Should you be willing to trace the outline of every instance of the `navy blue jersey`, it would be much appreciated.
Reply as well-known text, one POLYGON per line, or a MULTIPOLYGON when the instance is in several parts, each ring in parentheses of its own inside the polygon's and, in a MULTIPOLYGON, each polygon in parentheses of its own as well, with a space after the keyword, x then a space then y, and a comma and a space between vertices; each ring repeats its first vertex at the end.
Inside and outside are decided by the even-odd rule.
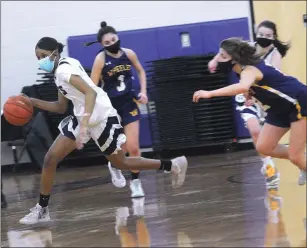
POLYGON ((124 95, 133 91, 132 86, 133 77, 132 74, 132 65, 126 53, 122 50, 121 50, 123 54, 118 58, 110 57, 106 52, 105 55, 105 62, 104 67, 101 73, 102 73, 104 83, 103 88, 110 98, 112 98, 124 95))
POLYGON ((292 111, 294 107, 300 112, 301 107, 304 107, 299 105, 301 104, 305 105, 305 99, 307 99, 307 86, 298 81, 296 78, 283 74, 282 72, 270 65, 265 63, 266 62, 262 61, 254 66, 261 71, 263 75, 263 79, 254 83, 250 89, 252 95, 264 105, 265 110, 269 109, 275 113, 288 113, 292 111))

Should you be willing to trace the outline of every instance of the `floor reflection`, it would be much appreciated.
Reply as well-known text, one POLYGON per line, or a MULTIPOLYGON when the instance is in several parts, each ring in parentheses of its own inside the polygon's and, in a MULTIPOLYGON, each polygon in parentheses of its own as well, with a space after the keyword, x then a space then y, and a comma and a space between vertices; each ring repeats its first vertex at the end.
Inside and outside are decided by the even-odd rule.
POLYGON ((39 175, 25 175, 8 176, 3 178, 3 189, 8 201, 8 208, 2 209, 1 230, 1 247, 167 247, 306 247, 306 187, 297 186, 298 169, 282 160, 275 161, 282 175, 279 190, 266 191, 263 177, 260 173, 261 161, 258 156, 240 152, 212 157, 195 157, 189 158, 192 166, 188 171, 186 183, 180 189, 172 190, 169 178, 156 172, 142 172, 143 185, 147 198, 129 199, 129 187, 121 189, 114 188, 110 181, 108 170, 98 166, 59 170, 55 188, 50 203, 50 215, 53 221, 47 226, 21 226, 17 221, 37 202, 39 175))
POLYGON ((278 191, 279 190, 269 190, 265 199, 265 205, 267 209, 267 222, 265 234, 265 238, 264 247, 291 247, 290 242, 289 242, 285 228, 285 225, 283 220, 281 211, 283 200, 278 191))
POLYGON ((9 246, 12 247, 52 247, 52 233, 50 229, 46 228, 37 228, 35 229, 26 230, 18 231, 16 230, 8 231, 7 235, 8 239, 9 246))
POLYGON ((133 233, 128 227, 127 222, 130 215, 128 207, 121 207, 116 209, 116 234, 119 235, 121 247, 151 247, 150 234, 146 225, 145 216, 145 203, 144 205, 145 198, 139 198, 137 199, 132 199, 132 216, 135 218, 131 218, 131 221, 134 222, 135 227, 135 231, 133 233))

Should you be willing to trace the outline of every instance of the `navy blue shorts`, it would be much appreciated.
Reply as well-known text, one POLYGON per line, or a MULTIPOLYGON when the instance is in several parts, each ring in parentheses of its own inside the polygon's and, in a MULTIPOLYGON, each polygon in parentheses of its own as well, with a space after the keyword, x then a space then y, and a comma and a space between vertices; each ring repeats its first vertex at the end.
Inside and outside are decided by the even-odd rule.
POLYGON ((273 110, 269 109, 267 112, 266 120, 265 122, 272 125, 283 128, 289 128, 291 125, 291 123, 307 117, 307 96, 306 92, 302 92, 297 98, 297 103, 295 106, 294 104, 290 107, 288 111, 284 112, 276 112, 273 110))
POLYGON ((122 121, 122 126, 125 126, 129 124, 139 120, 141 118, 140 111, 138 107, 138 105, 134 97, 129 94, 125 95, 112 98, 110 98, 111 102, 113 106, 117 111, 122 121))

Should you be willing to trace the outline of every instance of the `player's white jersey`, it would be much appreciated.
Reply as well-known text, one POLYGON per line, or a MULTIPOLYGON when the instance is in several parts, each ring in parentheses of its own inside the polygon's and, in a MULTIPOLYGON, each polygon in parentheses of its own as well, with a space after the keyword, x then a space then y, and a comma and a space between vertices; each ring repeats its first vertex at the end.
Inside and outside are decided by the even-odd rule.
MULTIPOLYGON (((273 54, 277 51, 278 51, 276 47, 274 47, 268 51, 268 53, 263 56, 262 59, 264 59, 265 62, 271 64, 273 54)), ((257 43, 255 42, 253 43, 251 43, 251 45, 256 46, 257 43)))
POLYGON ((71 100, 74 106, 74 115, 80 120, 84 114, 85 100, 85 95, 73 86, 69 82, 71 75, 77 75, 81 77, 86 83, 96 91, 97 95, 94 110, 90 119, 89 125, 95 125, 102 122, 105 122, 109 116, 117 116, 117 111, 113 107, 107 94, 102 89, 95 85, 91 79, 87 74, 82 66, 78 60, 72 58, 66 57, 68 58, 60 58, 58 66, 54 74, 55 78, 55 82, 59 90, 67 99, 71 100))

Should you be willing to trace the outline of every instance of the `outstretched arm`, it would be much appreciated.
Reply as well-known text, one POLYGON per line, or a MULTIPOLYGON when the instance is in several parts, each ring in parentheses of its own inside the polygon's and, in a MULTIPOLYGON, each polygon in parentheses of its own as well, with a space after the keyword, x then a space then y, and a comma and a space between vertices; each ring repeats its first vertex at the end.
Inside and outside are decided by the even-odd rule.
POLYGON ((241 74, 241 78, 239 83, 230 85, 216 90, 210 91, 206 91, 200 90, 195 92, 193 96, 193 102, 197 102, 202 98, 208 98, 226 96, 235 96, 235 95, 248 92, 249 89, 256 80, 256 75, 255 71, 250 68, 246 68, 241 74))
POLYGON ((55 102, 51 102, 45 101, 38 99, 34 98, 30 98, 30 100, 34 107, 47 111, 57 113, 63 114, 66 112, 68 105, 68 99, 66 99, 59 91, 58 93, 58 100, 55 102))

